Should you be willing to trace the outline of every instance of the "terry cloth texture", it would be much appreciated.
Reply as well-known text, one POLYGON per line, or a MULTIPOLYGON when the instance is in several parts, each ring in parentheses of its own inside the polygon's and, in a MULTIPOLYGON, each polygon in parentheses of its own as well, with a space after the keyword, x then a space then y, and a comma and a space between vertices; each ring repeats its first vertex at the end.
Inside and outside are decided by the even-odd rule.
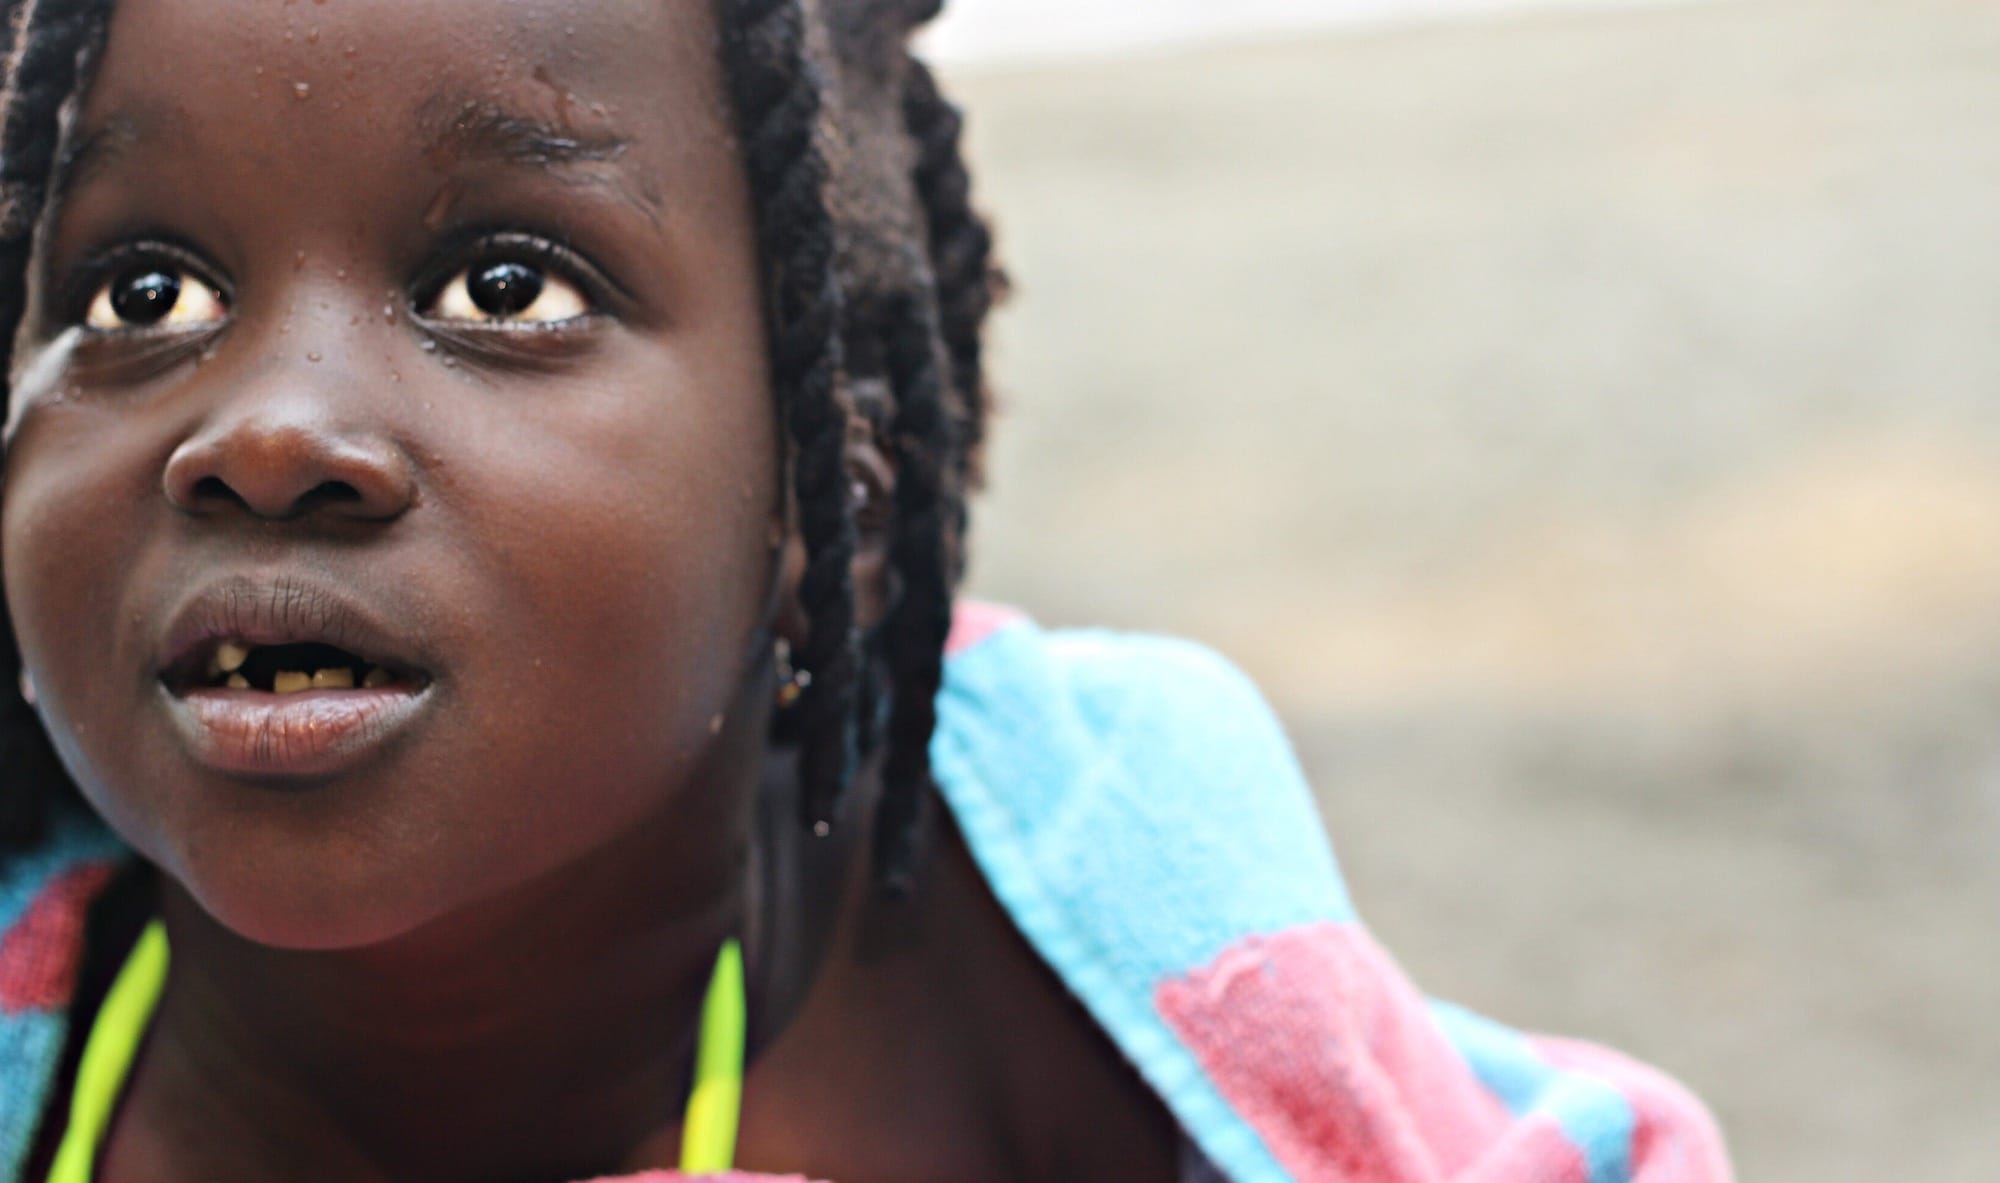
MULTIPOLYGON (((1731 1177, 1715 1125, 1697 1102, 1665 1076, 1600 1048, 1525 1035, 1421 997, 1355 918, 1298 763, 1273 715, 1246 678, 1212 653, 1184 642, 1099 632, 1046 631, 1008 611, 970 603, 958 611, 933 749, 938 784, 988 882, 1023 934, 1155 1089, 1191 1140, 1190 1178, 1309 1183, 1726 1183, 1731 1177)), ((0 868, 0 1180, 16 1179, 63 1040, 86 908, 118 849, 94 822, 71 818, 43 849, 0 868)), ((667 1183, 676 1176, 654 1172, 626 1183, 667 1183)))

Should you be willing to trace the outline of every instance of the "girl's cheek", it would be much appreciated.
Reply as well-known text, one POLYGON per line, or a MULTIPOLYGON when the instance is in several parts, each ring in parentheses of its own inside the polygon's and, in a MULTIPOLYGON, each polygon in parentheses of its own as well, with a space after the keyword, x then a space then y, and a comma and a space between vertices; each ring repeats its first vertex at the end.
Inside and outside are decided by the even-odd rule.
POLYGON ((113 681, 121 685, 144 675, 145 659, 134 648, 121 600, 134 565, 141 560, 139 527, 147 488, 128 446, 101 422, 87 426, 81 421, 101 416, 73 413, 73 408, 45 408, 30 415, 8 455, 4 500, 0 502, 0 571, 4 571, 7 603, 24 661, 33 672, 44 707, 76 702, 72 688, 113 681))

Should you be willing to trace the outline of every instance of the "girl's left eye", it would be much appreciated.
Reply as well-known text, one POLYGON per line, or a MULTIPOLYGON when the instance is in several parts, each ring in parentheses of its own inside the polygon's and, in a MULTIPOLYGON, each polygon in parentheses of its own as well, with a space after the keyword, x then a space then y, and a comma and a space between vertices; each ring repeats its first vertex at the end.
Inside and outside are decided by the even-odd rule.
POLYGON ((429 319, 480 323, 511 322, 549 324, 576 319, 591 312, 590 302, 578 286, 534 263, 504 259, 474 264, 452 275, 423 310, 429 319))
POLYGON ((94 292, 85 315, 85 327, 102 332, 152 328, 161 326, 188 327, 215 323, 225 318, 228 309, 222 294, 187 270, 169 263, 139 263, 115 274, 94 292))

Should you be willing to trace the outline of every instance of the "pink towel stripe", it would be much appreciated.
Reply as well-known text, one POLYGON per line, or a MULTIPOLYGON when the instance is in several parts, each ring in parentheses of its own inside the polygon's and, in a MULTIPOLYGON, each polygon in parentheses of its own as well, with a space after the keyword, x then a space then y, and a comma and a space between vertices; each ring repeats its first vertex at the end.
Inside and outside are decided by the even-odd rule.
POLYGON ((79 864, 48 881, 14 925, 0 935, 0 1013, 16 1014, 31 1010, 53 1010, 67 1005, 74 989, 83 943, 83 931, 90 903, 112 878, 113 866, 105 861, 79 864))
POLYGON ((1634 1116, 1631 1156, 1633 1183, 1705 1183, 1730 1177, 1723 1139, 1707 1110, 1676 1081, 1654 1069, 1609 1049, 1578 1041, 1534 1035, 1528 1039, 1539 1055, 1556 1068, 1589 1076, 1618 1090, 1629 1102, 1634 1116))
POLYGON ((1195 1055, 1234 1110, 1260 1133, 1276 1159, 1302 1183, 1423 1183, 1456 1178, 1534 1179, 1548 1183, 1583 1183, 1582 1161, 1558 1130, 1516 1124, 1501 1103, 1472 1077, 1413 987, 1364 929, 1356 925, 1322 923, 1237 942, 1206 967, 1160 984, 1155 1003, 1163 1018, 1195 1055), (1511 1175, 1488 1174, 1496 1155, 1514 1164, 1511 1175), (1521 1172, 1523 1160, 1536 1164, 1532 1173, 1521 1172))
POLYGON ((955 603, 952 624, 946 643, 946 656, 954 656, 973 647, 1007 626, 1028 619, 1025 615, 1016 609, 975 600, 962 600, 955 603))

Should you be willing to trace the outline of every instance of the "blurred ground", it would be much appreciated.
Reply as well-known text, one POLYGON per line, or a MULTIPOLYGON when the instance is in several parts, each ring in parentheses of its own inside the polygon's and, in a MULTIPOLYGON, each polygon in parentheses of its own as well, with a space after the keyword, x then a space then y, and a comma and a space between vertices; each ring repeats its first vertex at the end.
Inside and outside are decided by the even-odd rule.
POLYGON ((962 78, 981 181, 1021 291, 1000 326, 995 369, 1009 402, 976 543, 974 589, 1052 620, 1174 631, 1210 642, 1250 669, 1281 707, 1313 776, 1363 911, 1426 987, 1517 1023, 1610 1040, 1675 1070, 1718 1107, 1747 1181, 1986 1180, 2000 1175, 2000 198, 2000 7, 1983 0, 1745 0, 1691 9, 1560 15, 962 78))

